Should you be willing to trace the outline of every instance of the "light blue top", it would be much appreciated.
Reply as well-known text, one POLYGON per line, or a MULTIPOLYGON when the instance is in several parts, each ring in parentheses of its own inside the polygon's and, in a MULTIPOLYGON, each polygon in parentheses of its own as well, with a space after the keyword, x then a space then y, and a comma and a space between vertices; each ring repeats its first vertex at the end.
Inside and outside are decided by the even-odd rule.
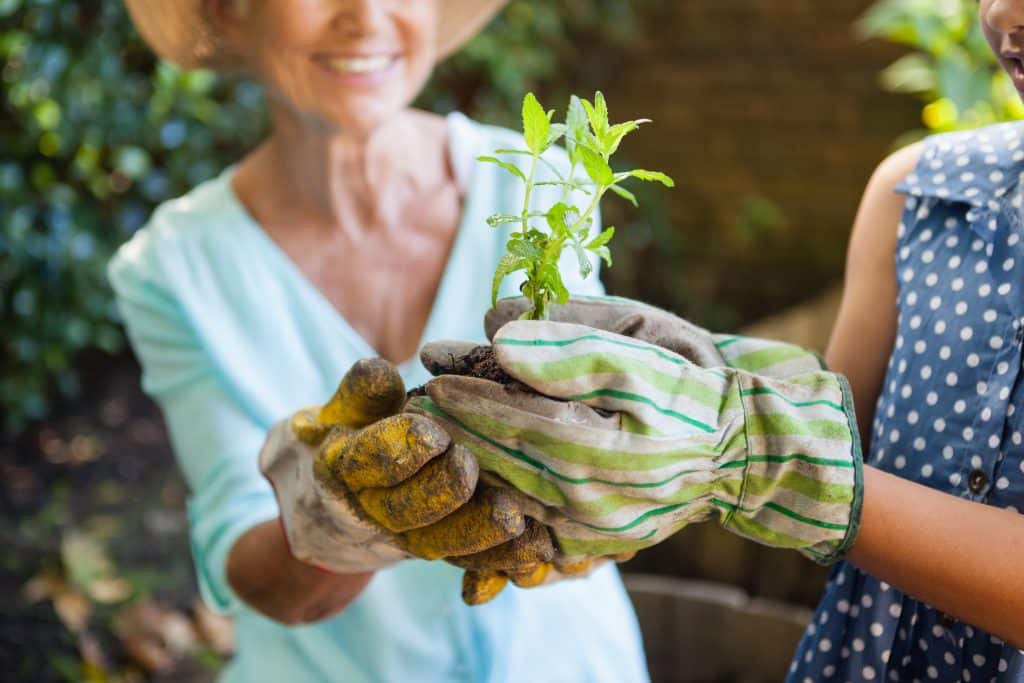
MULTIPOLYGON (((238 653, 222 678, 227 681, 369 681, 601 681, 620 683, 648 680, 636 618, 614 567, 608 566, 588 577, 530 590, 509 588, 488 605, 471 608, 460 602, 461 571, 442 562, 409 561, 377 573, 367 590, 339 616, 314 625, 287 628, 254 613, 232 593, 225 576, 226 557, 235 540, 251 526, 278 516, 274 494, 257 469, 257 455, 268 427, 301 407, 327 400, 353 361, 377 354, 249 216, 230 188, 231 170, 160 207, 147 225, 119 250, 108 270, 133 347, 143 365, 143 387, 163 409, 175 451, 192 492, 188 505, 194 558, 203 596, 210 605, 236 616, 238 653)), ((483 339, 482 316, 489 306, 490 281, 510 229, 488 229, 485 220, 490 213, 518 213, 522 199, 521 183, 497 167, 472 163, 477 155, 516 145, 519 137, 507 130, 483 126, 455 113, 448 118, 451 161, 464 196, 464 214, 422 339, 483 339)), ((601 294, 596 276, 582 283, 567 262, 566 285, 577 293, 601 294)), ((409 387, 422 383, 428 376, 416 361, 399 367, 409 387)), ((507 282, 503 293, 514 294, 517 283, 507 282)), ((566 163, 560 151, 552 161, 566 163)))

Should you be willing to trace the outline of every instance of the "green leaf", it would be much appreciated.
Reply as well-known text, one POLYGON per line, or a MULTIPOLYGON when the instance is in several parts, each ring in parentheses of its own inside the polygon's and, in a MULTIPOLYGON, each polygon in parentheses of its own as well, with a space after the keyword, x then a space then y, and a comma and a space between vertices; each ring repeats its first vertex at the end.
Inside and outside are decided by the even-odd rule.
POLYGON ((507 249, 509 253, 524 259, 535 260, 541 255, 541 249, 533 243, 526 240, 517 239, 508 241, 507 249))
POLYGON ((563 124, 551 124, 545 148, 546 149, 557 142, 566 133, 567 127, 563 124))
POLYGON ((563 237, 570 237, 572 234, 568 223, 575 222, 579 215, 579 210, 575 207, 567 205, 562 202, 557 202, 547 213, 546 218, 553 235, 557 235, 563 237))
POLYGON ((608 243, 613 237, 615 233, 615 227, 608 227, 600 234, 588 243, 585 245, 587 249, 594 250, 608 243))
POLYGON ((629 176, 645 181, 654 181, 659 182, 666 186, 671 188, 675 186, 674 180, 664 173, 656 171, 652 171, 641 169, 635 169, 628 172, 629 176))
POLYGON ((628 134, 636 130, 641 124, 650 122, 650 119, 640 119, 629 121, 611 126, 607 133, 607 148, 605 152, 610 155, 617 151, 622 140, 628 134))
POLYGON ((547 186, 556 186, 568 188, 572 191, 577 191, 589 196, 593 194, 587 187, 578 182, 567 181, 563 180, 554 180, 552 181, 542 181, 534 183, 534 187, 547 186))
POLYGON ((581 102, 587 115, 593 133, 599 143, 599 146, 603 146, 603 138, 605 130, 605 122, 592 104, 587 99, 582 99, 581 102))
POLYGON ((614 193, 632 203, 634 207, 638 207, 638 202, 634 194, 628 190, 616 184, 609 187, 609 189, 614 193))
MULTIPOLYGON (((537 159, 548 168, 558 179, 564 179, 560 170, 544 156, 541 156, 537 159)), ((504 149, 500 149, 493 152, 496 154, 509 154, 533 156, 533 153, 525 150, 504 149)))
POLYGON ((525 182, 527 181, 525 174, 515 165, 490 156, 482 156, 477 157, 477 161, 487 163, 492 163, 497 165, 516 176, 525 182))
POLYGON ((588 256, 584 247, 577 242, 573 242, 573 247, 576 254, 579 266, 579 270, 581 278, 586 279, 591 273, 593 269, 593 265, 588 256))
POLYGON ((615 179, 612 170, 603 157, 597 152, 588 147, 580 146, 578 148, 583 165, 589 177, 599 186, 609 186, 615 183, 615 179))
POLYGON ((575 231, 577 237, 581 239, 589 236, 590 230, 593 225, 593 219, 589 217, 586 220, 580 221, 575 231))
POLYGON ((602 246, 591 250, 601 258, 605 262, 608 267, 612 267, 612 258, 611 253, 607 246, 602 246))
POLYGON ((505 224, 521 222, 522 218, 521 216, 509 214, 495 214, 487 217, 487 222, 490 227, 495 228, 505 224))
POLYGON ((578 97, 572 94, 567 110, 566 119, 566 150, 573 161, 577 145, 586 143, 586 136, 589 135, 587 113, 578 97))
POLYGON ((527 93, 523 100, 522 111, 524 138, 527 147, 533 154, 538 155, 546 150, 551 127, 550 116, 542 107, 533 93, 527 93))
POLYGON ((529 268, 529 262, 512 253, 506 253, 499 262, 492 281, 492 306, 497 304, 499 290, 502 281, 510 274, 517 271, 529 268))
POLYGON ((609 126, 609 114, 606 101, 601 91, 597 91, 595 94, 594 103, 598 115, 603 122, 603 127, 606 131, 609 126))

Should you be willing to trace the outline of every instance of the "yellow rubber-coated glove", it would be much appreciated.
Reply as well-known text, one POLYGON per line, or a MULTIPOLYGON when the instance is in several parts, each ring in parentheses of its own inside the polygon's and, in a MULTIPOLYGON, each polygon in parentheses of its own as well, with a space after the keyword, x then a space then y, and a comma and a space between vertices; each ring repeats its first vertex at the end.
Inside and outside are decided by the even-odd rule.
MULTIPOLYGON (((260 455, 261 469, 275 489, 290 550, 296 558, 334 573, 350 573, 377 570, 413 556, 429 560, 475 556, 522 537, 530 529, 514 493, 503 489, 477 488, 478 464, 463 447, 452 445, 448 434, 428 417, 400 412, 406 397, 402 380, 393 366, 382 359, 371 359, 354 364, 327 405, 302 410, 272 428, 260 455)), ((546 560, 555 552, 550 539, 542 528, 547 546, 546 560)))

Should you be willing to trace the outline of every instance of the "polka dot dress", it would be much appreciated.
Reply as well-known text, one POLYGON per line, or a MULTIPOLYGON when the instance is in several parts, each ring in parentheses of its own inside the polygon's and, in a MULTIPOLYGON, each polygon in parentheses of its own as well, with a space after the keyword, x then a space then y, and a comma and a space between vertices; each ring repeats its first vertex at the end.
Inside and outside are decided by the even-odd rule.
MULTIPOLYGON (((897 337, 876 411, 867 461, 875 467, 968 500, 1024 513, 1024 394, 1022 360, 1024 333, 1024 181, 1024 123, 1011 123, 971 132, 938 136, 930 140, 915 171, 897 189, 908 197, 898 236, 896 264, 899 285, 897 337)), ((843 562, 831 571, 825 595, 803 639, 790 671, 789 681, 1024 681, 1024 653, 981 630, 957 621, 843 562)))

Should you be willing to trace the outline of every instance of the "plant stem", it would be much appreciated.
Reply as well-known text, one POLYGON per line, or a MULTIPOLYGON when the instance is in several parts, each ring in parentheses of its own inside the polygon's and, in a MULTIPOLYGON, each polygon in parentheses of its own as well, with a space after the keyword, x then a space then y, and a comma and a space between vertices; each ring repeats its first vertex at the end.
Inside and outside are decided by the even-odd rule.
POLYGON ((575 236, 577 230, 581 224, 591 216, 597 207, 603 195, 607 190, 609 186, 595 186, 595 193, 593 199, 585 212, 570 228, 570 232, 575 236))
POLYGON ((522 214, 522 228, 524 239, 529 227, 529 220, 530 200, 533 187, 536 168, 539 155, 534 154, 531 158, 531 162, 530 169, 527 180, 525 184, 525 192, 523 209, 522 214))

